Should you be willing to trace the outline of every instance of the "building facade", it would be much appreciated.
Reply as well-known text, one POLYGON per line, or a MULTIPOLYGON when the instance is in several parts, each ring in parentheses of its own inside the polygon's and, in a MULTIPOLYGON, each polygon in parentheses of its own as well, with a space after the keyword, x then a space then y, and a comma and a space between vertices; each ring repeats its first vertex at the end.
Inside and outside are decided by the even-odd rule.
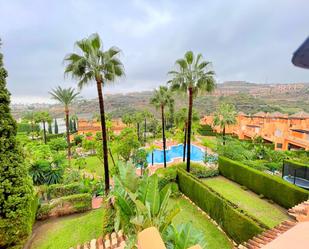
MULTIPOLYGON (((259 136, 263 138, 265 142, 269 142, 274 143, 276 150, 289 150, 300 149, 309 150, 309 114, 302 112, 297 113, 289 116, 278 112, 270 113, 259 112, 253 115, 247 115, 243 113, 239 113, 237 117, 237 125, 226 126, 226 133, 237 135, 239 139, 252 139, 259 136)), ((217 132, 221 132, 220 127, 213 126, 213 115, 206 116, 201 119, 201 124, 206 124, 211 126, 217 132)))

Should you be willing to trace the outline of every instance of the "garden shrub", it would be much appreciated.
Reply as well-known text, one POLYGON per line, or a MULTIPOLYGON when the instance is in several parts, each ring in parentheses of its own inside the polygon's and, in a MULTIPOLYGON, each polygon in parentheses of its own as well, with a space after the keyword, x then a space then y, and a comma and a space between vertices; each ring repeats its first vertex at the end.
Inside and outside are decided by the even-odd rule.
POLYGON ((57 199, 54 199, 48 203, 45 203, 41 205, 38 211, 37 216, 38 219, 45 219, 49 217, 66 215, 74 213, 83 212, 91 209, 92 207, 92 198, 91 194, 86 193, 84 194, 78 194, 61 197, 57 199))
POLYGON ((167 185, 168 183, 172 182, 176 182, 177 172, 177 167, 169 167, 165 168, 161 168, 156 171, 157 176, 158 174, 159 184, 158 182, 160 190, 161 189, 167 185))
MULTIPOLYGON (((217 168, 211 168, 207 166, 201 164, 195 163, 191 163, 190 166, 190 173, 195 176, 199 178, 204 178, 216 176, 220 173, 219 172, 217 168)), ((186 169, 186 163, 180 163, 175 165, 175 166, 180 167, 183 169, 186 169)))
POLYGON ((220 156, 219 159, 219 170, 220 174, 242 185, 244 185, 254 192, 258 194, 262 194, 266 197, 272 200, 278 204, 286 208, 290 208, 303 201, 307 200, 309 195, 309 191, 307 191, 291 184, 278 177, 256 170, 239 162, 220 156))
POLYGON ((263 230, 269 227, 254 218, 244 211, 239 208, 234 204, 230 202, 218 193, 208 186, 204 184, 197 178, 182 169, 178 169, 178 184, 181 192, 191 199, 194 203, 207 213, 213 219, 217 222, 220 226, 232 239, 238 243, 244 242, 258 234, 260 234, 263 230))
POLYGON ((17 130, 17 126, 15 121, 11 115, 10 108, 10 94, 6 87, 6 78, 8 75, 6 70, 4 69, 2 60, 3 56, 0 52, 0 248, 22 248, 23 244, 30 234, 32 229, 33 221, 31 213, 35 210, 33 202, 34 202, 34 194, 32 183, 18 143, 16 139, 17 130))
POLYGON ((83 193, 86 191, 87 193, 87 189, 83 187, 80 183, 73 183, 65 185, 61 184, 56 184, 50 185, 47 189, 47 195, 49 199, 52 199, 70 195, 83 193))

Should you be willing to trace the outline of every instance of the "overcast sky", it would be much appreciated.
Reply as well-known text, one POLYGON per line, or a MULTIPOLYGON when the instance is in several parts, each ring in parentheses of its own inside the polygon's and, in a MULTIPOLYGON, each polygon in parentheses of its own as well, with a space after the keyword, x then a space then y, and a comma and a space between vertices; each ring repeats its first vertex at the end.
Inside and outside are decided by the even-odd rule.
MULTIPOLYGON (((173 68, 174 62, 188 50, 202 53, 206 60, 211 61, 219 82, 231 80, 242 80, 261 83, 266 82, 270 83, 309 82, 309 71, 294 67, 291 63, 291 57, 293 53, 309 34, 309 0, 251 0, 175 1, 162 0, 152 1, 138 0, 134 1, 74 0, 55 0, 51 1, 37 0, 0 0, 0 36, 2 40, 5 65, 9 73, 8 86, 12 94, 13 103, 49 101, 48 91, 57 85, 68 86, 75 86, 77 82, 63 77, 63 57, 74 50, 74 42, 98 31, 103 40, 105 49, 115 45, 122 50, 122 58, 127 76, 106 89, 107 93, 148 90, 166 82, 167 72, 173 68)), ((96 98, 96 87, 92 85, 82 90, 82 95, 87 98, 96 98)))

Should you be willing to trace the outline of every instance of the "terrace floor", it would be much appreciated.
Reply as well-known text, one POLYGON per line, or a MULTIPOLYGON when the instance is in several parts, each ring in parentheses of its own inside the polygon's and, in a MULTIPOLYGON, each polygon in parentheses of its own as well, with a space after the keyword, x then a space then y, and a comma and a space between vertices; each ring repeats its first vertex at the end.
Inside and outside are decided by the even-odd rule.
POLYGON ((228 179, 221 176, 216 177, 204 179, 203 182, 207 185, 212 188, 223 196, 230 201, 236 204, 242 209, 246 211, 251 215, 270 227, 274 227, 283 221, 288 219, 292 219, 288 216, 287 210, 275 204, 269 202, 268 200, 260 198, 258 195, 251 191, 243 189, 240 185, 228 179))

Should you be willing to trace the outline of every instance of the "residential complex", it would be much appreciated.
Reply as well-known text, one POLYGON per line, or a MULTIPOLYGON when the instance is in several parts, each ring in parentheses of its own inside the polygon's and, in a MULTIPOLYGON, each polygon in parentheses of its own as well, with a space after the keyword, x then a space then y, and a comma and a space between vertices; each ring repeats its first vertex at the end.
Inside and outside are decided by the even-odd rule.
MULTIPOLYGON (((301 112, 291 115, 283 114, 279 112, 269 113, 259 112, 253 115, 247 115, 241 112, 237 115, 237 124, 226 127, 226 133, 237 135, 239 139, 251 139, 260 136, 267 142, 274 143, 276 150, 291 150, 300 149, 309 150, 309 113, 301 112)), ((221 132, 220 127, 213 125, 213 114, 202 118, 200 123, 210 125, 217 132, 221 132)))
MULTIPOLYGON (((79 135, 83 135, 88 133, 92 133, 92 135, 95 135, 96 133, 101 131, 101 122, 97 121, 98 120, 93 120, 79 119, 78 122, 78 133, 79 135)), ((111 129, 116 135, 120 134, 120 132, 127 126, 120 120, 122 119, 113 119, 112 122, 111 129)))

